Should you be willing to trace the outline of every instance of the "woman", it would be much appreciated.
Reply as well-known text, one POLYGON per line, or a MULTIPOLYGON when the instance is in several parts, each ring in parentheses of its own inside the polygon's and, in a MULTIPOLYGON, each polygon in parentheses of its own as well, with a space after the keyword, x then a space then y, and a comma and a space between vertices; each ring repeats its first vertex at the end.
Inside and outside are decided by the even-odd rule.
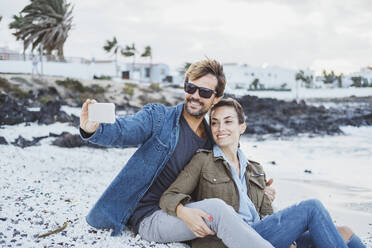
MULTIPOLYGON (((244 113, 240 104, 232 99, 223 99, 211 109, 210 124, 215 143, 213 151, 202 151, 196 154, 177 179, 163 195, 160 201, 160 207, 170 215, 179 216, 183 207, 191 198, 193 193, 193 200, 198 201, 210 198, 218 198, 224 201, 216 201, 216 205, 227 204, 232 207, 246 224, 251 226, 259 234, 275 247, 288 247, 297 240, 297 247, 323 247, 327 248, 334 247, 340 248, 345 247, 365 247, 357 236, 347 227, 336 228, 327 211, 318 200, 307 200, 273 214, 270 199, 264 194, 265 182, 265 175, 258 163, 246 159, 243 153, 239 148, 240 135, 244 133, 246 127, 244 113)), ((226 247, 214 236, 209 236, 197 239, 192 242, 192 247, 226 247)), ((230 246, 234 243, 218 233, 224 230, 213 230, 222 241, 230 246)), ((214 223, 208 223, 212 230, 214 223)), ((198 229, 193 231, 197 233, 198 229)))

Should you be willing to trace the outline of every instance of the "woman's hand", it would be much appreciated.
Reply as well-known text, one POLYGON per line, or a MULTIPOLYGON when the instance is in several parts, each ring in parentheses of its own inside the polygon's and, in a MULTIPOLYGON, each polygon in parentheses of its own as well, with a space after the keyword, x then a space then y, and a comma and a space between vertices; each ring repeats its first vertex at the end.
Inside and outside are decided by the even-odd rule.
POLYGON ((266 194, 272 203, 275 199, 275 196, 276 192, 274 188, 271 187, 272 183, 273 183, 273 179, 272 178, 267 182, 266 183, 266 188, 265 186, 264 193, 266 194))
POLYGON ((88 105, 91 104, 98 103, 94 100, 87 99, 84 103, 82 107, 82 110, 80 116, 80 127, 87 133, 93 133, 98 129, 99 125, 99 123, 89 121, 88 116, 88 105))
POLYGON ((208 235, 215 235, 215 232, 210 229, 206 224, 204 220, 209 220, 209 221, 213 220, 213 218, 200 209, 197 209, 185 207, 181 204, 180 203, 177 207, 176 211, 177 217, 178 217, 184 221, 187 226, 197 237, 202 238, 208 235))

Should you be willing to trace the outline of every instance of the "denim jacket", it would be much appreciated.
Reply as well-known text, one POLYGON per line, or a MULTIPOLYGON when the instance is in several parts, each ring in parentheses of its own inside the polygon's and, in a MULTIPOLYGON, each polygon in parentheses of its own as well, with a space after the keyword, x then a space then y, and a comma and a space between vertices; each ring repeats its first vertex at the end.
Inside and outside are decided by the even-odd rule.
POLYGON ((87 222, 93 227, 102 229, 107 228, 113 228, 112 236, 119 235, 125 226, 140 200, 152 184, 166 164, 173 153, 178 140, 180 117, 182 113, 183 104, 171 107, 166 107, 160 104, 148 104, 140 111, 136 115, 117 118, 115 124, 100 124, 98 129, 91 137, 84 139, 92 143, 110 147, 139 147, 123 168, 95 204, 86 218, 87 222))

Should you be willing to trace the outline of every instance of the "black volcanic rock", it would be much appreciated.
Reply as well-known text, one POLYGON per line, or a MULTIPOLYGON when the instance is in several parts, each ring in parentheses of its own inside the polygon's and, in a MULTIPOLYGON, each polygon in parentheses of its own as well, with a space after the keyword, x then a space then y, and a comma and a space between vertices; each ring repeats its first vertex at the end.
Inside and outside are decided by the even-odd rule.
POLYGON ((0 93, 0 125, 13 125, 25 122, 36 122, 36 121, 40 124, 46 124, 48 125, 57 122, 70 122, 77 126, 79 125, 79 117, 73 115, 69 115, 60 109, 63 102, 59 101, 49 101, 44 105, 40 109, 40 111, 29 111, 22 101, 17 99, 13 98, 6 94, 0 93))
POLYGON ((62 147, 70 148, 86 146, 96 148, 103 148, 103 147, 93 144, 92 144, 81 139, 80 135, 75 135, 68 133, 66 133, 59 138, 55 140, 54 140, 52 144, 57 146, 62 147))
POLYGON ((23 137, 20 134, 19 137, 13 142, 10 143, 12 144, 19 147, 23 148, 32 146, 36 145, 40 140, 50 137, 48 136, 34 137, 33 140, 28 140, 23 137))
POLYGON ((8 145, 8 143, 4 137, 2 136, 0 136, 0 145, 8 145))
POLYGON ((12 125, 24 122, 33 122, 37 120, 38 118, 38 112, 36 112, 28 111, 26 107, 25 106, 18 103, 17 102, 17 101, 6 94, 1 93, 0 96, 0 125, 12 125))
MULTIPOLYGON (((318 107, 307 105, 303 100, 300 103, 283 101, 270 98, 259 98, 255 96, 247 95, 237 99, 243 107, 246 117, 247 128, 245 134, 263 135, 268 134, 284 136, 290 136, 303 133, 321 135, 330 135, 343 133, 339 127, 347 125, 356 126, 372 125, 372 109, 348 109, 350 110, 329 108, 327 109, 323 106, 318 107)), ((230 95, 229 97, 234 97, 230 95)))

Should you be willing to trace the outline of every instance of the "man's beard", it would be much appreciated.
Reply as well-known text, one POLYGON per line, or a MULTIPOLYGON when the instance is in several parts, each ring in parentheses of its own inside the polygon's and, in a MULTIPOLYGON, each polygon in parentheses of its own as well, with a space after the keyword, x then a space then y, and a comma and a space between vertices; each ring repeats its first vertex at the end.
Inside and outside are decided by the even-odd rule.
POLYGON ((185 109, 188 114, 196 118, 200 118, 204 117, 204 115, 209 111, 204 109, 204 104, 201 102, 197 100, 190 98, 185 100, 185 109), (191 101, 193 101, 199 103, 201 107, 199 111, 196 112, 191 110, 191 107, 190 109, 189 105, 191 101))

